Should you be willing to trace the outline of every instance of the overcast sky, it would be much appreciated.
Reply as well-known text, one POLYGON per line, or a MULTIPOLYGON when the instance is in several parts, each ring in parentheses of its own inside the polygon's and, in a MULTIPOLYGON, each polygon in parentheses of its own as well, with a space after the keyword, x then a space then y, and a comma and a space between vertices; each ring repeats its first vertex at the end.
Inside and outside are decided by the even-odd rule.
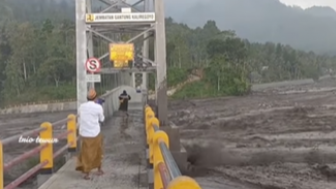
MULTIPOLYGON (((308 8, 314 6, 327 6, 332 7, 335 11, 336 9, 336 0, 278 0, 281 2, 287 5, 295 5, 299 6, 303 8, 308 8)), ((177 2, 180 4, 184 4, 189 5, 196 1, 199 2, 210 1, 208 0, 165 0, 165 3, 166 5, 171 4, 177 2)), ((137 2, 137 0, 126 0, 129 2, 137 2)))
POLYGON ((306 8, 318 5, 319 6, 329 6, 336 10, 336 0, 279 0, 282 2, 288 5, 295 5, 299 6, 303 8, 306 8))

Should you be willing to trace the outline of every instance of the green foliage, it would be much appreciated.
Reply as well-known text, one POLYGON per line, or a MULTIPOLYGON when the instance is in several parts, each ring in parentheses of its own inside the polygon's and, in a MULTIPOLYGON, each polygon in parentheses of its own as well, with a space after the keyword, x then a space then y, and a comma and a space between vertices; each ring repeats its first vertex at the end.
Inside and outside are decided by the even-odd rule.
MULTIPOLYGON (((214 19, 220 28, 228 28, 237 31, 239 35, 252 41, 261 42, 269 41, 280 42, 284 44, 288 44, 295 48, 322 53, 329 53, 336 56, 336 43, 332 43, 336 40, 336 16, 335 5, 329 3, 329 7, 325 6, 315 6, 305 9, 295 6, 286 6, 282 4, 285 0, 220 0, 208 2, 199 0, 197 1, 184 1, 180 6, 176 6, 176 1, 167 1, 165 4, 166 9, 165 13, 171 15, 177 20, 182 20, 186 23, 192 23, 193 26, 202 26, 206 18, 214 19), (330 6, 334 6, 332 9, 330 6)), ((297 4, 295 0, 286 0, 292 4, 297 4)), ((300 2, 309 2, 309 0, 303 0, 300 2)), ((323 2, 321 0, 315 2, 323 2)))
POLYGON ((76 97, 76 89, 75 85, 61 85, 57 87, 58 86, 50 85, 52 86, 47 86, 39 88, 30 88, 25 90, 24 92, 17 95, 13 98, 7 97, 6 100, 7 98, 5 105, 22 104, 29 102, 44 102, 52 100, 75 99, 73 98, 76 97))
POLYGON ((167 74, 167 79, 168 87, 172 87, 175 86, 184 81, 187 80, 188 76, 188 74, 187 69, 183 68, 173 67, 169 68, 168 67, 167 74))
POLYGON ((213 97, 218 96, 222 94, 218 94, 216 88, 213 86, 203 81, 197 81, 195 82, 186 84, 183 88, 175 93, 174 94, 172 97, 174 99, 197 98, 213 97))
MULTIPOLYGON (((215 21, 208 20, 204 26, 193 29, 184 24, 174 22, 172 18, 166 18, 167 47, 167 79, 168 87, 173 87, 186 80, 192 71, 199 70, 203 73, 200 81, 188 84, 174 95, 174 98, 184 98, 228 95, 242 95, 248 93, 252 82, 257 83, 306 78, 313 78, 317 80, 319 76, 336 69, 336 57, 318 55, 312 52, 306 52, 294 49, 286 45, 270 43, 263 44, 250 42, 237 37, 234 31, 221 31, 217 26, 215 21)), ((76 98, 76 71, 75 66, 76 50, 73 4, 66 1, 53 1, 31 0, 13 0, 1 3, 0 8, 0 65, 3 69, 0 73, 0 105, 8 105, 42 101, 73 99, 76 98)), ((107 50, 107 45, 98 38, 93 39, 95 55, 100 56, 107 50)), ((117 81, 117 77, 104 76, 103 83, 97 85, 97 89, 102 93, 107 89, 111 88, 113 79, 117 81)), ((154 90, 155 74, 149 74, 149 88, 154 90)), ((151 45, 149 56, 153 59, 154 51, 151 45)))
POLYGON ((155 77, 156 79, 155 73, 149 73, 148 76, 148 86, 149 90, 155 90, 155 77))
MULTIPOLYGON (((169 67, 167 70, 167 82, 168 88, 173 87, 184 81, 188 79, 188 70, 184 68, 173 67, 169 67)), ((154 73, 150 73, 149 76, 149 89, 151 90, 155 90, 155 80, 156 76, 154 73)))

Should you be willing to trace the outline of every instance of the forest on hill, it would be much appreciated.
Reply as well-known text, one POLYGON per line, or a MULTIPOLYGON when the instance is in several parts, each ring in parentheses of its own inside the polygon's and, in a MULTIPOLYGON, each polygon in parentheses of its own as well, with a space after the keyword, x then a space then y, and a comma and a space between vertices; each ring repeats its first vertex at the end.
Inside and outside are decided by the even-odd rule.
MULTIPOLYGON (((171 18, 166 18, 168 79, 168 85, 173 86, 187 79, 191 71, 195 69, 203 70, 203 76, 201 80, 187 85, 175 95, 176 98, 195 97, 203 97, 227 95, 242 95, 249 91, 251 82, 257 83, 295 79, 308 78, 318 79, 320 75, 335 69, 336 57, 326 56, 294 49, 290 46, 272 42, 262 43, 253 43, 238 37, 234 31, 219 30, 215 21, 209 20, 203 26, 194 29, 183 23, 176 22, 171 18)), ((0 65, 3 69, 0 73, 0 101, 2 106, 40 101, 71 99, 76 98, 75 49, 75 24, 73 20, 74 12, 65 0, 57 2, 50 0, 45 0, 40 4, 31 4, 42 0, 31 0, 30 7, 23 6, 25 1, 15 5, 21 0, 14 0, 4 3, 0 2, 0 65)), ((98 39, 94 39, 94 44, 100 48, 109 46, 98 43, 98 39)), ((102 84, 98 84, 97 88, 106 89, 102 84)), ((149 86, 153 87, 152 81, 149 86)))
POLYGON ((321 54, 326 53, 336 55, 336 25, 336 11, 330 7, 312 7, 307 9, 303 9, 299 7, 291 7, 281 3, 279 0, 220 0, 216 1, 210 0, 184 0, 183 2, 176 0, 170 0, 166 2, 166 15, 171 17, 178 22, 183 22, 192 27, 202 27, 207 20, 215 20, 220 30, 235 30, 238 36, 248 39, 253 42, 260 42, 264 43, 268 41, 279 43, 288 44, 295 48, 308 51, 313 51, 321 54))

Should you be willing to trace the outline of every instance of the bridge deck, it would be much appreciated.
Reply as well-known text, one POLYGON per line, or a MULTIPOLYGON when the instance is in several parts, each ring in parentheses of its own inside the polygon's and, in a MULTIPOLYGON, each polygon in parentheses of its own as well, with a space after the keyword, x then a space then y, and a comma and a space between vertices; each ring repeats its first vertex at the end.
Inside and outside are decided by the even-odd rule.
POLYGON ((105 173, 103 176, 97 176, 92 173, 92 180, 87 181, 83 179, 83 175, 79 172, 75 171, 76 159, 75 157, 71 159, 56 173, 38 189, 93 189, 97 188, 102 189, 124 189, 145 188, 144 184, 146 183, 147 179, 144 139, 144 126, 143 128, 141 105, 134 104, 130 104, 128 126, 121 126, 122 116, 115 116, 102 127, 102 131, 104 136, 104 144, 105 148, 103 166, 105 173))

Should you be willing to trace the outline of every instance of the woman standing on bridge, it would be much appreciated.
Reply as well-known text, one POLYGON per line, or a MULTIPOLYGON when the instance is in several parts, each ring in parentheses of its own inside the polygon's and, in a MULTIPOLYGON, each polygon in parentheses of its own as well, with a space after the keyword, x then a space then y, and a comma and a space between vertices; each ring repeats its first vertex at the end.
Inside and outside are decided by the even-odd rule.
POLYGON ((95 90, 90 90, 87 97, 88 101, 80 105, 79 110, 79 134, 81 138, 81 146, 77 164, 76 169, 78 171, 80 171, 85 174, 83 179, 90 180, 90 172, 94 169, 98 168, 98 174, 101 175, 104 173, 101 168, 102 164, 103 150, 103 138, 101 133, 100 122, 104 122, 104 114, 103 109, 101 105, 95 102, 97 98, 97 94, 95 90))

